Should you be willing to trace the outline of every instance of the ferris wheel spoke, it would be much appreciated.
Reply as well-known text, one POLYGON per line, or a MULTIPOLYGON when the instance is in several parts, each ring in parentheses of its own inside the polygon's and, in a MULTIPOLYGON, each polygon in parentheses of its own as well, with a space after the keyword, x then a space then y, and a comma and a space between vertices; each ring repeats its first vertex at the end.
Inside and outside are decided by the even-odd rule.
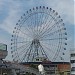
MULTIPOLYGON (((49 31, 50 29, 50 31, 54 29, 56 26, 57 24, 57 28, 60 28, 62 23, 60 20, 58 21, 51 26, 47 31, 49 31)), ((63 29, 64 31, 64 28, 63 29)))
POLYGON ((47 57, 46 52, 43 48, 41 44, 40 46, 42 49, 42 50, 44 53, 47 59, 49 60, 48 55, 47 57))
POLYGON ((57 25, 59 25, 60 21, 59 21, 55 23, 50 27, 41 34, 41 36, 47 33, 48 32, 52 31, 56 26, 57 25))
MULTIPOLYGON (((30 34, 31 32, 34 33, 33 30, 34 29, 32 25, 33 25, 33 14, 28 17, 30 18, 29 21, 25 21, 28 23, 24 25, 28 26, 26 28, 29 32, 30 34)), ((21 26, 24 27, 26 26, 21 26)))
POLYGON ((34 21, 35 17, 33 14, 32 19, 32 29, 35 36, 35 31, 36 33, 35 28, 35 19, 34 21))
MULTIPOLYGON (((27 35, 30 35, 32 36, 33 31, 31 27, 30 29, 31 26, 28 25, 32 25, 31 24, 27 24, 27 28, 26 26, 24 30, 28 30, 23 32, 23 33, 27 35), (29 34, 26 34, 27 31, 29 34), (32 34, 30 34, 30 33, 31 33, 32 34)), ((23 25, 22 28, 24 28, 23 25)))
POLYGON ((42 40, 46 41, 55 40, 64 39, 66 38, 53 38, 51 39, 40 39, 40 41, 44 41, 42 40))
POLYGON ((49 16, 47 15, 46 14, 44 20, 39 29, 39 33, 41 33, 47 25, 46 24, 47 21, 49 16))
MULTIPOLYGON (((41 32, 42 31, 44 27, 42 29, 42 25, 46 24, 47 21, 49 16, 46 14, 44 14, 44 19, 42 23, 39 28, 39 32, 41 32)), ((40 17, 40 19, 41 19, 41 18, 40 17)))
MULTIPOLYGON (((32 42, 30 41, 23 41, 21 42, 22 41, 16 43, 23 43, 32 42)), ((13 42, 13 44, 14 44, 14 43, 13 42)))
POLYGON ((29 42, 25 44, 16 48, 16 49, 20 50, 22 48, 27 47, 25 46, 31 43, 29 42))
POLYGON ((16 49, 15 54, 11 55, 15 58, 13 59, 17 58, 17 60, 19 60, 19 56, 17 51, 16 49))
POLYGON ((24 16, 26 17, 24 18, 19 22, 21 23, 17 23, 19 28, 21 28, 21 27, 24 23, 31 15, 31 13, 28 17, 24 16))
MULTIPOLYGON (((17 45, 16 51, 16 57, 13 58, 15 59, 17 57, 20 61, 19 57, 20 59, 19 55, 25 51, 24 49, 28 47, 25 45, 29 45, 31 43, 24 45, 23 45, 19 47, 17 45), (19 51, 22 50, 21 52, 19 51)), ((17 44, 18 44, 18 43, 17 42, 17 44)))
POLYGON ((59 33, 64 29, 62 28, 53 32, 42 35, 42 37, 41 38, 54 35, 59 33))
MULTIPOLYGON (((26 28, 22 30, 27 30, 28 33, 29 32, 30 33, 31 32, 29 27, 25 27, 26 28)), ((23 28, 24 28, 24 27, 20 27, 23 28)), ((28 24, 26 25, 28 26, 28 24)), ((25 32, 26 32, 26 31, 25 31, 25 32)))
MULTIPOLYGON (((29 26, 29 29, 31 29, 33 35, 34 34, 35 30, 34 28, 35 28, 35 21, 36 19, 35 19, 35 15, 36 15, 35 11, 33 11, 32 15, 30 16, 30 26, 29 26), (34 14, 33 13, 34 13, 34 14), (35 19, 35 20, 34 19, 35 19)), ((30 33, 31 33, 31 32, 30 33)))
POLYGON ((41 41, 41 43, 42 43, 49 46, 50 48, 50 46, 53 47, 57 47, 56 43, 48 43, 49 41, 44 42, 46 41, 41 41))
POLYGON ((21 33, 30 37, 32 37, 31 34, 27 34, 20 30, 21 33))
POLYGON ((56 25, 55 23, 54 25, 47 29, 42 33, 41 32, 41 36, 42 36, 51 30, 52 30, 52 27, 53 29, 56 25))
MULTIPOLYGON (((15 42, 18 43, 26 43, 31 41, 23 41, 21 42, 15 42)), ((14 44, 13 42, 12 44, 14 44)))
MULTIPOLYGON (((41 31, 40 33, 42 34, 42 33, 48 29, 50 25, 53 21, 53 19, 52 17, 49 21, 42 25, 45 25, 41 31)), ((49 17, 48 16, 48 18, 49 18, 49 17)))
POLYGON ((27 46, 23 45, 15 49, 18 49, 16 50, 12 50, 12 54, 14 52, 18 54, 20 51, 20 50, 24 50, 23 49, 28 47, 29 43, 27 46))
POLYGON ((25 44, 24 47, 23 45, 21 49, 22 51, 17 53, 18 54, 14 57, 14 60, 17 56, 18 55, 20 55, 26 52, 24 51, 31 45, 28 44, 25 48, 25 44), (23 50, 22 49, 23 47, 23 50))
POLYGON ((38 33, 41 26, 42 18, 42 13, 39 11, 43 9, 39 9, 38 12, 39 12, 38 15, 38 22, 37 27, 37 31, 38 33))
POLYGON ((36 26, 37 34, 38 36, 38 12, 37 14, 37 22, 36 26))
POLYGON ((31 24, 29 24, 33 27, 31 27, 33 35, 34 33, 33 22, 32 23, 33 19, 33 14, 30 18, 31 20, 31 24))
POLYGON ((29 29, 30 33, 33 33, 32 22, 33 19, 31 17, 34 15, 31 15, 30 18, 30 20, 26 23, 30 23, 26 26, 28 26, 28 31, 29 29))
POLYGON ((28 30, 23 32, 21 31, 24 35, 31 35, 32 37, 32 34, 26 34, 26 32, 31 33, 33 31, 30 31, 30 30, 27 26, 26 29, 23 30, 28 30))
MULTIPOLYGON (((53 17, 56 17, 53 15, 52 17, 51 15, 48 15, 48 17, 51 17, 51 19, 49 19, 49 22, 46 23, 44 24, 47 26, 46 29, 48 29, 50 24, 50 26, 54 19, 55 20, 53 17)), ((46 28, 44 27, 43 30, 41 30, 41 33, 43 32, 44 29, 46 28)), ((53 13, 54 14, 54 13, 53 13)), ((48 20, 48 19, 47 19, 48 20)))
POLYGON ((35 28, 34 27, 35 30, 36 32, 36 22, 37 18, 36 17, 36 13, 35 15, 35 24, 34 22, 35 28))
MULTIPOLYGON (((45 45, 42 44, 43 48, 46 48, 44 49, 48 50, 53 54, 55 53, 49 48, 45 45)), ((50 58, 52 59, 51 55, 50 58)))
MULTIPOLYGON (((22 22, 21 22, 17 25, 19 25, 19 28, 23 27, 23 25, 28 19, 29 18, 34 15, 32 14, 30 14, 30 16, 29 14, 27 18, 23 18, 22 22)), ((27 28, 28 31, 31 32, 30 29, 32 28, 27 28)), ((26 24, 25 26, 29 27, 30 26, 26 24)), ((28 23, 29 23, 29 22, 28 21, 28 23)))
POLYGON ((54 53, 52 49, 51 50, 49 45, 47 48, 46 44, 42 43, 44 44, 40 44, 44 47, 48 49, 46 50, 52 51, 50 52, 54 53))
POLYGON ((60 51, 60 47, 55 54, 52 60, 53 61, 55 61, 57 56, 58 56, 58 55, 60 51))
POLYGON ((23 61, 26 58, 26 61, 28 61, 29 60, 30 52, 31 52, 30 45, 25 54, 23 55, 22 59, 20 60, 23 61), (28 53, 29 52, 29 53, 28 53), (27 56, 26 56, 27 55, 27 56), (27 58, 26 57, 27 57, 27 58))
POLYGON ((32 42, 29 46, 29 47, 26 52, 23 56, 22 60, 20 61, 26 60, 28 62, 30 58, 31 53, 30 55, 32 47, 32 42))
POLYGON ((38 33, 40 28, 41 23, 40 25, 41 19, 41 14, 40 16, 41 12, 40 14, 39 12, 38 17, 39 15, 38 19, 38 23, 37 27, 38 33))
MULTIPOLYGON (((41 11, 40 16, 41 14, 40 19, 40 26, 41 24, 40 28, 44 22, 48 17, 46 17, 47 15, 45 17, 43 21, 43 19, 44 15, 41 11)), ((41 28, 40 29, 41 31, 41 28)))
POLYGON ((36 13, 34 17, 35 20, 34 25, 34 31, 35 35, 38 35, 38 27, 37 29, 38 25, 38 13, 36 13))
POLYGON ((28 44, 25 48, 25 45, 23 49, 21 49, 22 51, 17 54, 19 55, 23 54, 22 55, 26 52, 26 49, 31 45, 28 44))

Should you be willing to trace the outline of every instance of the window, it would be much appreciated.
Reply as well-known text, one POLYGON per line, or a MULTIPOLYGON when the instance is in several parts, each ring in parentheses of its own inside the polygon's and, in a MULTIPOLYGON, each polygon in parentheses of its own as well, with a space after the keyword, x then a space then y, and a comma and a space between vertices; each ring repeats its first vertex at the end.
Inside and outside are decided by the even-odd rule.
POLYGON ((75 67, 72 67, 71 71, 75 71, 75 67))
POLYGON ((55 74, 55 71, 51 71, 50 74, 55 74))
POLYGON ((70 73, 67 73, 67 75, 70 75, 70 73))
POLYGON ((71 60, 71 63, 75 63, 75 60, 71 60))
POLYGON ((75 57, 75 54, 71 54, 71 57, 75 57))
POLYGON ((36 61, 39 61, 39 59, 36 59, 36 61))

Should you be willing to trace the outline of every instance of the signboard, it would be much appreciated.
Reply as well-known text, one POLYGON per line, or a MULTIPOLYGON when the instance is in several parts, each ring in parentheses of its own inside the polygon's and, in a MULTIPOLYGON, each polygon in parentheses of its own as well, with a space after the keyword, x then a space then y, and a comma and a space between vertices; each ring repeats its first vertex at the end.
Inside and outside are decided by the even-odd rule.
POLYGON ((0 50, 7 50, 7 45, 5 44, 0 43, 0 50))

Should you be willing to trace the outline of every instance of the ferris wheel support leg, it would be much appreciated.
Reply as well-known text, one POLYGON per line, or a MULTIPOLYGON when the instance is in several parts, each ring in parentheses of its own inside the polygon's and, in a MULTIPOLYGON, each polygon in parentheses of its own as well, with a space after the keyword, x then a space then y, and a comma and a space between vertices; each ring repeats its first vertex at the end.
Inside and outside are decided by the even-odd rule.
POLYGON ((12 71, 13 75, 17 75, 15 69, 12 69, 12 71))

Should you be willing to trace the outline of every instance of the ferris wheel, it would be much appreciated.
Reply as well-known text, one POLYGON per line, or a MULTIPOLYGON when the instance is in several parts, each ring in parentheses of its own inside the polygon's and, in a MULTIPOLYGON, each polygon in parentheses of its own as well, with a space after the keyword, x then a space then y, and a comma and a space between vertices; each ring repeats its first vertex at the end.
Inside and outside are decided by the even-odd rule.
MULTIPOLYGON (((44 6, 38 6, 40 7, 36 7, 32 9, 31 9, 24 14, 22 15, 20 21, 19 19, 17 24, 16 22, 16 27, 14 27, 14 29, 11 41, 12 41, 11 46, 12 44, 11 50, 12 48, 11 54, 12 52, 13 61, 24 62, 34 62, 34 59, 38 57, 43 57, 47 59, 48 60, 53 61, 57 60, 57 58, 60 52, 64 50, 66 50, 66 46, 64 45, 67 45, 66 41, 67 39, 66 34, 67 36, 65 25, 63 22, 63 19, 61 19, 60 14, 59 16, 57 12, 54 12, 56 11, 51 9, 53 8, 49 8, 44 6)), ((64 56, 64 53, 63 54, 64 56)))

